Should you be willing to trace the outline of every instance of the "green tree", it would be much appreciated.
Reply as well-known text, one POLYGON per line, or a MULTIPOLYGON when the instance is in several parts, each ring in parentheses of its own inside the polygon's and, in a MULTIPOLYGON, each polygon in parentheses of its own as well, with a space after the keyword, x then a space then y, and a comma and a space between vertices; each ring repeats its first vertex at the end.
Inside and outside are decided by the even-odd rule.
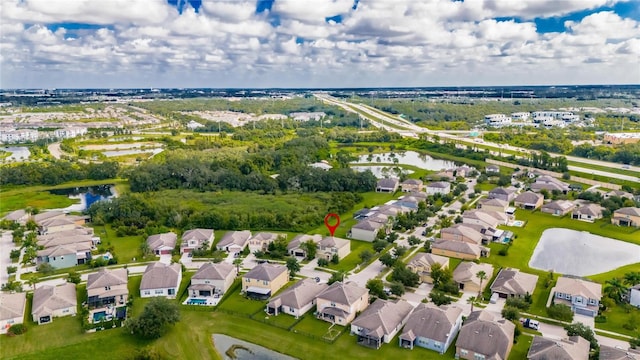
POLYGON ((359 257, 362 263, 366 263, 370 261, 373 257, 374 255, 370 250, 366 249, 364 249, 359 253, 359 257))
POLYGON ((473 312, 474 308, 474 306, 478 304, 479 301, 478 300, 475 296, 470 296, 472 297, 467 298, 467 304, 469 304, 471 305, 471 309, 470 312, 473 312))
POLYGON ((384 290, 384 285, 381 279, 369 279, 366 284, 367 289, 369 289, 370 294, 379 298, 383 299, 387 299, 387 296, 384 290))
POLYGON ((482 297, 482 293, 481 295, 483 281, 487 279, 487 275, 485 271, 481 270, 476 273, 476 277, 480 280, 479 287, 478 295, 478 299, 481 299, 482 297))
POLYGON ((640 272, 629 272, 624 274, 624 283, 629 286, 634 286, 638 284, 640 284, 640 272))
POLYGON ((408 240, 409 245, 413 246, 418 244, 422 241, 419 238, 413 235, 409 236, 407 240, 408 240))
POLYGON ((52 265, 48 263, 43 263, 37 266, 37 271, 41 273, 46 276, 52 274, 54 271, 54 269, 52 265))
POLYGON ((390 254, 391 253, 387 252, 379 257, 380 262, 384 265, 390 268, 394 266, 396 263, 398 259, 390 254))
POLYGON ((286 262, 286 266, 289 271, 290 277, 292 278, 299 272, 301 268, 300 265, 297 260, 293 257, 289 257, 286 262))
POLYGON ((76 284, 80 283, 81 279, 80 274, 79 274, 75 271, 70 271, 67 278, 67 282, 73 283, 76 284))
POLYGON ((391 275, 391 280, 396 281, 401 283, 407 287, 416 287, 420 282, 420 277, 409 269, 402 263, 398 263, 394 268, 391 275))
POLYGON ((308 260, 312 260, 315 258, 317 251, 317 247, 318 247, 317 243, 316 243, 312 241, 306 241, 308 242, 303 242, 300 246, 300 248, 304 250, 306 254, 306 259, 308 260))
POLYGON ((240 265, 242 265, 243 261, 243 259, 237 258, 233 260, 233 264, 236 268, 236 274, 239 274, 240 269, 240 265))
POLYGON ((391 293, 397 296, 402 296, 406 291, 405 287, 402 283, 398 282, 392 282, 390 286, 390 289, 391 293))
POLYGON ((547 313, 550 317, 554 319, 568 322, 573 321, 574 314, 570 307, 566 305, 562 304, 554 304, 547 308, 547 313))
POLYGON ((572 323, 574 324, 567 325, 563 328, 567 331, 567 336, 575 336, 577 335, 582 337, 590 343, 590 349, 595 350, 599 349, 599 346, 593 330, 587 326, 581 323, 572 323))
POLYGON ((328 280, 328 284, 330 285, 336 282, 343 281, 346 274, 344 271, 339 271, 332 273, 331 277, 328 280))
POLYGON ((505 306, 502 311, 502 316, 506 319, 511 321, 516 320, 520 318, 520 314, 518 309, 514 307, 506 306, 505 306))
POLYGON ((450 304, 452 303, 454 299, 442 292, 437 290, 432 290, 429 296, 432 302, 438 306, 450 304))
POLYGON ((608 285, 604 287, 604 294, 614 300, 618 304, 623 303, 623 296, 627 293, 627 289, 622 279, 620 278, 613 278, 604 282, 608 285))
POLYGON ((384 250, 388 245, 388 243, 383 240, 377 240, 373 242, 372 246, 374 251, 378 253, 384 250))
POLYGON ((133 335, 147 339, 156 339, 161 337, 166 331, 169 325, 177 323, 180 319, 178 304, 165 298, 159 297, 154 297, 146 304, 140 316, 136 318, 130 318, 125 321, 125 326, 133 335))
POLYGON ((406 247, 402 246, 397 246, 394 250, 394 254, 396 258, 400 258, 406 254, 408 250, 406 247))

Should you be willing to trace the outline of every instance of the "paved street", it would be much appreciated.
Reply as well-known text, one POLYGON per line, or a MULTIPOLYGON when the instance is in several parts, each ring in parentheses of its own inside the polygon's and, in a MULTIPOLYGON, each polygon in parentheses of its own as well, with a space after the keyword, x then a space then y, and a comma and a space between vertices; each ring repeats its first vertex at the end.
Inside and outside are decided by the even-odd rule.
POLYGON ((17 248, 14 244, 12 240, 12 231, 2 231, 2 235, 0 237, 0 285, 7 284, 9 276, 7 272, 7 267, 11 265, 10 251, 17 248))

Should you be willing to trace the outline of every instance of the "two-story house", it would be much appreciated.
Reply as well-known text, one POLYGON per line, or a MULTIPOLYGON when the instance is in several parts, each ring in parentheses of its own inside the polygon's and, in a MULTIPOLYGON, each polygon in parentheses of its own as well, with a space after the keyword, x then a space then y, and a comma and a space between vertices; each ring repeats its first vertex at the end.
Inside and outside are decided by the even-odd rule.
POLYGON ((189 253, 196 249, 203 250, 209 250, 213 244, 214 238, 214 230, 210 229, 196 228, 187 231, 183 233, 182 238, 180 249, 180 254, 189 253))
POLYGON ((390 300, 377 299, 360 314, 351 324, 351 334, 357 335, 357 340, 358 344, 377 349, 384 343, 389 343, 406 323, 410 315, 413 310, 413 306, 404 300, 388 301, 390 300))
POLYGON ((271 315, 277 315, 281 313, 291 315, 297 318, 303 315, 311 309, 316 303, 316 297, 329 286, 325 283, 319 283, 309 277, 298 282, 270 300, 266 307, 266 312, 271 315))
POLYGON ((348 324, 355 318, 356 314, 364 310, 369 304, 369 290, 359 286, 355 283, 351 282, 345 283, 339 282, 335 282, 322 292, 318 296, 316 300, 317 308, 317 317, 326 321, 344 326, 348 324))
POLYGON ((188 289, 189 295, 194 298, 201 297, 211 297, 224 294, 231 286, 237 274, 237 268, 229 263, 221 262, 219 263, 204 263, 191 278, 191 283, 188 289))
POLYGON ((462 324, 462 309, 455 306, 437 306, 431 303, 420 303, 414 310, 406 324, 399 338, 400 347, 412 349, 416 346, 426 348, 444 354, 448 349, 457 335, 462 324))
POLYGON ((102 268, 96 273, 89 273, 87 281, 87 303, 90 308, 97 308, 112 304, 121 305, 125 305, 128 299, 128 274, 127 269, 122 268, 118 269, 110 269, 102 268))
POLYGON ((432 182, 426 185, 426 193, 429 195, 441 194, 444 195, 448 194, 451 190, 451 186, 449 182, 438 181, 440 182, 432 182))
POLYGON ((148 265, 144 273, 143 273, 140 285, 140 297, 144 298, 151 297, 160 297, 175 298, 179 289, 180 283, 182 279, 182 265, 179 263, 175 263, 168 265, 161 262, 155 262, 148 265))
POLYGON ((287 235, 265 232, 259 232, 249 239, 248 245, 251 253, 258 251, 267 251, 269 244, 270 244, 277 240, 279 236, 285 236, 287 235))
POLYGON ((431 276, 431 268, 434 266, 438 266, 442 269, 447 269, 449 265, 449 258, 442 256, 437 255, 430 253, 425 253, 419 252, 411 258, 406 267, 413 272, 419 275, 421 282, 432 284, 433 280, 431 276))
POLYGON ((599 305, 602 295, 602 286, 597 283, 576 278, 564 277, 558 278, 556 285, 552 290, 554 293, 554 303, 568 305, 577 314, 595 317, 598 313, 599 305))
POLYGON ((286 266, 274 264, 264 263, 258 265, 242 276, 242 292, 245 293, 248 297, 260 299, 266 299, 273 295, 289 281, 289 272, 286 266))
POLYGON ((418 179, 407 179, 401 183, 401 188, 403 192, 421 192, 423 188, 423 181, 418 179))
POLYGON ((331 236, 325 236, 318 244, 316 256, 318 258, 323 258, 327 260, 332 260, 333 256, 338 255, 338 259, 342 259, 350 253, 350 241, 344 239, 338 238, 331 236))

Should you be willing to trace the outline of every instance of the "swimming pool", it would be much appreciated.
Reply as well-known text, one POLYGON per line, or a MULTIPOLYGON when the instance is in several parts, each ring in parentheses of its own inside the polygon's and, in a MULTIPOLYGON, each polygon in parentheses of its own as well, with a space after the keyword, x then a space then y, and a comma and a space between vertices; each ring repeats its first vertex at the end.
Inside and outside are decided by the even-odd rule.
POLYGON ((186 303, 189 305, 205 305, 207 304, 207 300, 205 299, 191 299, 186 303))
POLYGON ((105 318, 106 318, 106 311, 101 311, 99 312, 95 312, 93 315, 93 323, 98 322, 105 318))

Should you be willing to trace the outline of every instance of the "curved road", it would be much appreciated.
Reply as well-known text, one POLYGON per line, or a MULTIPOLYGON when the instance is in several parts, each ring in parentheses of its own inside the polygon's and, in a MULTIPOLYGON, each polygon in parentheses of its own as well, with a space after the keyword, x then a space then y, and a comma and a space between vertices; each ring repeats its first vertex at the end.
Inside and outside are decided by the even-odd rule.
POLYGON ((55 142, 57 143, 53 143, 48 146, 49 153, 56 159, 60 159, 63 153, 60 146, 60 142, 55 142))

